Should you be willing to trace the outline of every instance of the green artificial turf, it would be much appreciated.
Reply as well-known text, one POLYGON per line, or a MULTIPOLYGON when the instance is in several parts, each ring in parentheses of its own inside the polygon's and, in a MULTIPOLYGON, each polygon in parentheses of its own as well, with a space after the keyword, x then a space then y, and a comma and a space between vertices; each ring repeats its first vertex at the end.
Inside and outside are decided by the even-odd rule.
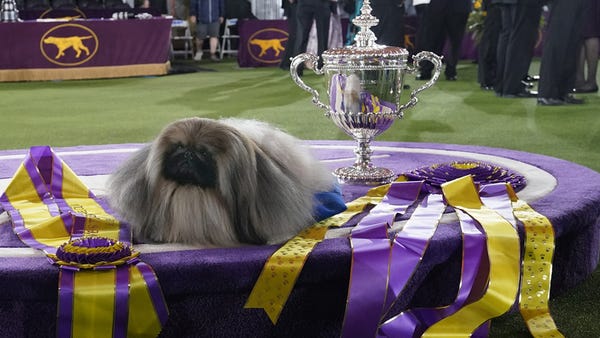
MULTIPOLYGON (((274 68, 240 69, 232 58, 220 63, 201 62, 202 71, 178 75, 116 79, 19 83, 0 83, 0 149, 20 149, 35 145, 61 146, 137 142, 149 142, 169 121, 188 116, 220 117, 233 116, 266 120, 303 139, 349 139, 311 103, 310 95, 295 85, 286 71, 274 68)), ((458 67, 458 81, 452 82, 441 79, 435 86, 419 95, 420 101, 416 107, 405 112, 405 118, 397 122, 376 140, 465 144, 507 148, 543 154, 575 162, 600 172, 600 96, 596 94, 583 95, 587 104, 553 107, 537 106, 535 99, 512 99, 498 98, 491 92, 481 90, 476 82, 476 65, 465 60, 458 67)), ((560 329, 568 337, 594 337, 600 335, 599 309, 600 299, 600 269, 582 284, 551 301, 551 311, 560 329)), ((530 337, 519 314, 509 314, 493 320, 491 337, 530 337)), ((324 79, 306 70, 303 81, 323 91, 324 79)), ((406 75, 406 82, 413 89, 423 83, 415 81, 413 75, 406 75)), ((531 74, 537 74, 538 61, 532 63, 531 74)), ((408 93, 404 93, 403 100, 407 100, 408 93)))

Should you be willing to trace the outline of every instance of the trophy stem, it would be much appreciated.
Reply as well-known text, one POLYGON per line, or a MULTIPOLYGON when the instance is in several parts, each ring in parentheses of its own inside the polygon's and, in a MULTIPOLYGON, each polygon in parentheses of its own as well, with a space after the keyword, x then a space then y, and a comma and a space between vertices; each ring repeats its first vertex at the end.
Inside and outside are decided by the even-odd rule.
POLYGON ((357 139, 357 145, 354 151, 356 156, 356 160, 354 166, 358 168, 366 169, 368 168, 372 168, 373 166, 371 159, 371 155, 373 152, 370 146, 371 138, 363 138, 361 139, 357 139))
POLYGON ((372 152, 370 145, 372 138, 356 138, 357 145, 354 151, 356 158, 354 165, 349 167, 339 168, 334 170, 334 174, 340 183, 371 185, 378 185, 390 183, 396 178, 396 174, 389 169, 372 166, 371 157, 372 152))

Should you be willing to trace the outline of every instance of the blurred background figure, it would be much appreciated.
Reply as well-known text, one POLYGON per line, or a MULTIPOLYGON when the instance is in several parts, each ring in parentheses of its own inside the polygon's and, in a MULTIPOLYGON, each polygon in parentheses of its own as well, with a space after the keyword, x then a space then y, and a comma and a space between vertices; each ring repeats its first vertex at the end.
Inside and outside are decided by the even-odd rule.
POLYGON ((167 8, 167 13, 172 16, 176 19, 182 20, 186 20, 189 16, 189 12, 190 0, 166 0, 167 8))
POLYGON ((492 0, 492 4, 496 4, 500 7, 501 15, 501 26, 497 49, 497 57, 496 80, 494 87, 497 96, 509 98, 525 97, 535 97, 536 93, 528 90, 522 80, 527 77, 533 55, 535 43, 538 36, 538 32, 544 0, 492 0))
POLYGON ((405 16, 404 0, 371 0, 372 15, 379 19, 378 25, 371 28, 377 38, 377 43, 381 45, 403 47, 404 43, 404 14, 405 16))
POLYGON ((582 25, 584 14, 584 0, 553 0, 550 5, 550 15, 547 27, 540 67, 540 72, 538 104, 545 105, 582 104, 584 100, 573 97, 572 93, 575 83, 578 53, 581 47, 582 25))
POLYGON ((481 10, 485 11, 486 15, 483 24, 483 30, 478 45, 478 81, 482 89, 487 90, 493 90, 496 82, 497 54, 497 48, 501 25, 501 12, 499 6, 496 4, 491 3, 491 0, 483 0, 481 10))
POLYGON ((583 40, 578 62, 575 86, 575 93, 593 93, 598 91, 598 87, 596 79, 597 73, 598 58, 600 51, 600 0, 585 0, 585 6, 583 28, 583 40))
POLYGON ((283 14, 287 21, 288 27, 288 38, 284 52, 279 67, 284 70, 289 71, 290 67, 291 60, 290 59, 296 55, 295 50, 296 39, 298 26, 297 23, 297 0, 282 0, 283 14))
MULTIPOLYGON (((425 11, 419 24, 422 30, 418 39, 419 49, 433 52, 439 55, 443 54, 445 43, 447 38, 449 42, 449 48, 444 58, 445 64, 445 69, 444 73, 447 80, 453 81, 457 79, 457 73, 456 68, 460 54, 463 39, 469 14, 471 12, 472 4, 471 0, 431 0, 427 6, 425 11)), ((425 60, 421 66, 421 71, 417 79, 424 80, 430 79, 432 75, 433 64, 425 60)))
MULTIPOLYGON (((338 48, 344 46, 342 27, 341 18, 345 13, 337 1, 330 1, 330 16, 329 31, 328 38, 327 49, 338 48)), ((317 55, 318 51, 318 39, 316 29, 316 24, 314 21, 309 34, 309 40, 307 45, 306 52, 317 55)))
MULTIPOLYGON (((331 9, 329 0, 297 0, 297 18, 298 30, 297 30, 295 54, 297 55, 306 52, 311 29, 314 21, 316 26, 317 40, 317 55, 320 57, 323 52, 327 49, 328 45, 329 28, 330 24, 331 9)), ((322 64, 322 61, 319 57, 319 68, 322 64)), ((298 72, 301 73, 301 68, 298 72)))
POLYGON ((210 59, 213 61, 219 61, 220 59, 216 54, 219 41, 219 33, 221 24, 224 22, 225 11, 224 0, 191 0, 190 7, 190 20, 192 23, 196 23, 196 53, 193 60, 199 61, 202 59, 204 39, 209 38, 209 45, 210 59))

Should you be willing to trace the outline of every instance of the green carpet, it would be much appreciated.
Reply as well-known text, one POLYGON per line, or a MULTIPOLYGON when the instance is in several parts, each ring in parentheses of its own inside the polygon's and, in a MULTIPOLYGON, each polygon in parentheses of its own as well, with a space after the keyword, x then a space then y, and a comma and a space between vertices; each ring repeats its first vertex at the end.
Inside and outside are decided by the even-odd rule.
MULTIPOLYGON (((152 139, 164 125, 176 119, 188 116, 221 117, 232 116, 270 121, 302 139, 349 139, 312 104, 310 96, 293 83, 288 72, 275 68, 240 69, 232 58, 220 63, 204 61, 198 65, 182 62, 181 66, 198 67, 203 71, 166 76, 117 79, 20 83, 0 83, 0 109, 2 120, 0 131, 0 149, 28 148, 33 145, 67 146, 74 145, 146 142, 152 139)), ((543 154, 575 162, 600 172, 600 96, 596 94, 583 95, 587 104, 555 107, 537 106, 535 99, 507 99, 494 97, 494 93, 480 90, 476 80, 476 65, 465 61, 459 65, 457 82, 441 80, 432 88, 422 93, 418 106, 405 112, 405 118, 398 121, 377 140, 465 144, 507 148, 543 154)), ((551 301, 551 311, 560 329, 568 337, 594 337, 599 335, 600 269, 593 276, 577 288, 551 301)), ((530 337, 519 315, 510 314, 493 321, 491 337, 530 337)), ((324 87, 323 78, 306 71, 303 80, 321 91, 324 87)), ((406 81, 413 89, 424 82, 416 82, 413 75, 407 75, 406 81)), ((530 74, 537 74, 538 61, 531 66, 530 74)), ((408 92, 402 98, 407 101, 408 92)))

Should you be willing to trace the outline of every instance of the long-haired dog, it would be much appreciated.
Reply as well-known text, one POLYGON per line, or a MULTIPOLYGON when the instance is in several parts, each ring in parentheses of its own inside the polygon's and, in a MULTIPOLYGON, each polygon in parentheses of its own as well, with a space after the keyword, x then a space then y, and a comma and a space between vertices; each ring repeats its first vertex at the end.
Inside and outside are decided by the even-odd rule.
POLYGON ((125 162, 109 179, 108 196, 110 204, 132 227, 134 235, 138 240, 156 242, 174 242, 220 246, 275 243, 288 239, 313 223, 314 193, 321 191, 330 191, 335 185, 332 174, 314 158, 300 140, 266 123, 252 120, 230 119, 215 120, 202 118, 185 118, 166 126, 154 141, 141 149, 125 162))

